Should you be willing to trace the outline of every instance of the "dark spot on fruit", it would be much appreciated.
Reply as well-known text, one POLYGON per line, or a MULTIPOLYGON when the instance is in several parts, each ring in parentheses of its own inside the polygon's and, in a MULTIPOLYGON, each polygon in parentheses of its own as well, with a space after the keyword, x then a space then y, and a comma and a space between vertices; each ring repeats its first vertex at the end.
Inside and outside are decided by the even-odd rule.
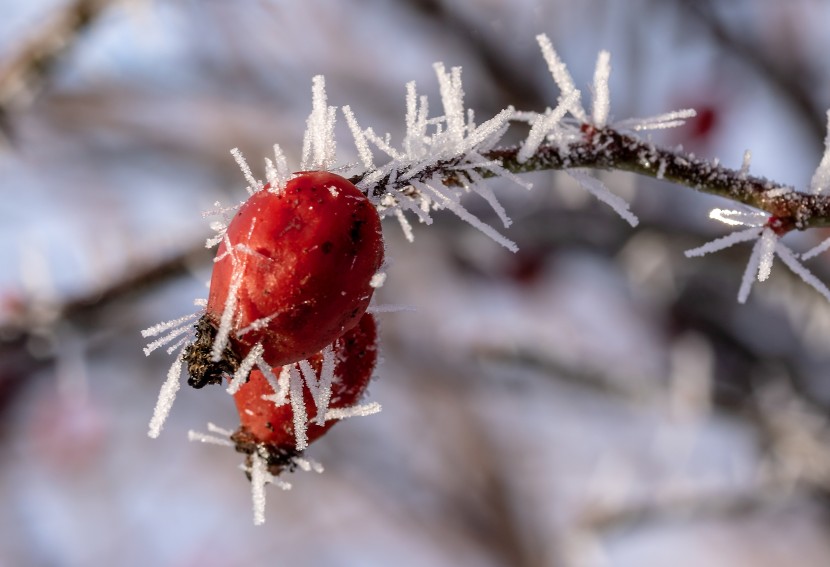
POLYGON ((361 228, 365 221, 361 220, 355 220, 352 225, 350 231, 350 237, 353 243, 358 243, 360 240, 360 236, 361 228))
POLYGON ((324 254, 328 254, 332 251, 333 247, 333 243, 330 241, 326 241, 321 245, 321 249, 324 254))

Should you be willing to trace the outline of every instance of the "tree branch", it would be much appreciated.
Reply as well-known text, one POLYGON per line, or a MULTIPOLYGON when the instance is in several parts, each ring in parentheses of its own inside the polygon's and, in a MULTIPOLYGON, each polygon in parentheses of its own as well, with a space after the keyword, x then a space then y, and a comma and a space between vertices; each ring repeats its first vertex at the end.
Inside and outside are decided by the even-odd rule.
MULTIPOLYGON (((654 178, 667 180, 703 192, 718 196, 765 211, 774 217, 775 223, 770 226, 781 235, 791 230, 830 226, 830 196, 796 192, 793 187, 779 184, 761 177, 749 176, 744 171, 731 169, 687 153, 660 148, 649 142, 610 128, 597 129, 585 124, 583 140, 568 144, 543 143, 527 161, 520 162, 518 157, 521 146, 495 149, 481 154, 485 159, 500 163, 502 168, 511 173, 518 174, 536 171, 581 168, 627 171, 654 178)), ((411 184, 415 181, 427 182, 438 175, 446 186, 465 186, 469 181, 468 173, 458 168, 459 159, 441 161, 413 176, 406 176, 402 170, 395 176, 388 176, 375 185, 374 193, 377 197, 392 188, 403 192, 412 191, 411 184)), ((499 174, 484 165, 474 170, 483 177, 493 177, 499 174)), ((354 183, 361 182, 363 175, 351 178, 354 183)))

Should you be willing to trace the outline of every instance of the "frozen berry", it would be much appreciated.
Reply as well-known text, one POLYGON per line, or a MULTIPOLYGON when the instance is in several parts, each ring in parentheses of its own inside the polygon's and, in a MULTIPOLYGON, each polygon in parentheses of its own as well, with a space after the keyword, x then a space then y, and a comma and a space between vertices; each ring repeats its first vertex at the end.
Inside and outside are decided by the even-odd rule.
MULTIPOLYGON (((214 355, 225 347, 225 338, 241 360, 257 342, 264 346, 263 359, 274 368, 313 356, 358 322, 368 306, 373 293, 371 281, 383 262, 384 252, 379 215, 365 195, 345 178, 323 171, 299 173, 280 191, 264 189, 253 194, 232 219, 223 242, 217 252, 205 317, 214 330, 202 329, 212 343, 218 335, 222 348, 214 350, 214 355), (222 337, 223 324, 227 329, 222 337)), ((203 380, 197 375, 193 381, 203 384, 217 380, 215 375, 203 380)), ((205 360, 190 352, 187 359, 205 360)))
MULTIPOLYGON (((275 400, 275 391, 260 370, 253 369, 249 379, 233 396, 240 416, 241 428, 234 436, 240 451, 251 453, 256 445, 265 445, 268 451, 270 464, 280 466, 289 463, 291 458, 297 455, 296 417, 293 408, 296 400, 275 400)), ((377 331, 374 317, 366 312, 357 325, 335 341, 332 348, 334 365, 331 383, 330 397, 324 410, 338 410, 355 406, 366 390, 377 360, 377 331)), ((337 420, 333 419, 317 423, 317 401, 308 386, 303 385, 302 398, 306 416, 301 425, 304 429, 304 444, 311 443, 331 428, 337 420)), ((308 360, 316 376, 321 377, 324 361, 324 353, 318 353, 308 360)), ((300 373, 299 365, 292 364, 292 372, 300 373)))

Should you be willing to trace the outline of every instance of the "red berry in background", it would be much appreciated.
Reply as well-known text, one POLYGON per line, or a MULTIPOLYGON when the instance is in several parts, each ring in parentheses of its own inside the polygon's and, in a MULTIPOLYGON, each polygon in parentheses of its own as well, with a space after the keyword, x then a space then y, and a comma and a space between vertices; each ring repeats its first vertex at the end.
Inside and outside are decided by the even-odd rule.
POLYGON ((374 207, 363 193, 343 177, 324 171, 298 173, 281 191, 261 190, 252 195, 236 214, 227 229, 227 238, 219 247, 211 281, 206 314, 215 327, 219 326, 231 292, 236 292, 231 322, 230 343, 239 356, 244 356, 256 342, 264 346, 263 358, 270 366, 277 367, 313 356, 359 322, 374 292, 370 282, 381 266, 384 254, 380 219, 374 207))
MULTIPOLYGON (((263 396, 272 396, 275 392, 263 374, 257 368, 251 372, 249 379, 233 396, 240 416, 241 428, 234 436, 241 450, 250 453, 255 444, 266 444, 273 463, 297 455, 293 406, 289 403, 278 406, 270 399, 264 399, 263 396)), ((329 409, 349 408, 357 404, 367 388, 377 360, 377 331, 375 319, 371 314, 365 313, 357 325, 336 340, 333 347, 335 364, 331 386, 331 397, 328 405, 329 409)), ((314 423, 316 408, 310 389, 303 387, 303 397, 308 419, 306 434, 308 443, 317 439, 333 426, 336 420, 330 420, 321 425, 314 423)), ((319 377, 323 361, 323 355, 319 353, 308 360, 319 377)))
POLYGON ((691 141, 700 142, 708 141, 711 136, 717 128, 719 120, 717 107, 709 105, 702 105, 696 109, 698 115, 688 121, 689 127, 687 131, 691 141))

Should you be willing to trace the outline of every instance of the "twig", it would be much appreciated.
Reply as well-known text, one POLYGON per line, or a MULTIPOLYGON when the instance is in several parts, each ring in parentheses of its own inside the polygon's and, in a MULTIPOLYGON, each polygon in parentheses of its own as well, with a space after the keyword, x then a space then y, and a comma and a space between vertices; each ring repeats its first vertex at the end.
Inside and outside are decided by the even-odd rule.
MULTIPOLYGON (((739 170, 727 168, 689 154, 657 147, 651 143, 610 128, 588 130, 583 140, 569 145, 546 143, 540 146, 532 157, 522 163, 517 159, 521 146, 493 150, 482 154, 485 159, 498 161, 504 169, 512 173, 524 173, 534 171, 584 168, 627 171, 654 178, 667 180, 703 192, 715 195, 765 211, 776 217, 782 231, 830 226, 830 197, 796 192, 791 188, 760 177, 750 176, 739 170)), ((375 195, 383 194, 389 187, 401 191, 411 191, 412 181, 425 181, 439 174, 447 186, 463 186, 467 179, 465 173, 453 168, 457 164, 450 160, 425 169, 417 175, 408 178, 399 172, 394 183, 388 183, 389 177, 376 185, 375 195)), ((495 175, 489 168, 480 168, 475 171, 484 178, 495 175)), ((363 178, 357 175, 351 180, 356 183, 363 178)))

